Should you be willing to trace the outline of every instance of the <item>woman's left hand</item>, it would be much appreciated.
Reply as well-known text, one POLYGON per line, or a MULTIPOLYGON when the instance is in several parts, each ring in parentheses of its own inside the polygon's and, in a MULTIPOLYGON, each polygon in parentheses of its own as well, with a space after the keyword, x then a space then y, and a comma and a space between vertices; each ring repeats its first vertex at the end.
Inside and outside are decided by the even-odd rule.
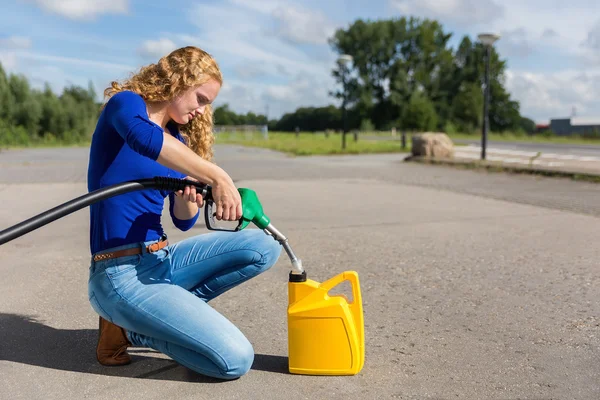
MULTIPOLYGON (((175 195, 182 198, 184 200, 191 203, 195 203, 200 209, 203 205, 203 199, 201 194, 197 193, 195 186, 186 186, 184 190, 175 191, 175 195)), ((185 179, 193 181, 198 182, 196 179, 189 176, 185 177, 185 179)))

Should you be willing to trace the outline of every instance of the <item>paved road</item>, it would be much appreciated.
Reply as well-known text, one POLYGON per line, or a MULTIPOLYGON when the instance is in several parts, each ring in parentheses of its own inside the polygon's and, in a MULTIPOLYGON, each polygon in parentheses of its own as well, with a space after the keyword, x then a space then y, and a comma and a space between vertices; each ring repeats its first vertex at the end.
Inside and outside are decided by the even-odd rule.
MULTIPOLYGON (((487 398, 552 398, 591 399, 600 397, 600 304, 599 247, 600 185, 557 179, 476 172, 436 166, 403 163, 399 155, 292 158, 264 150, 217 147, 217 159, 231 174, 239 185, 256 189, 273 223, 288 236, 312 279, 322 281, 348 268, 359 272, 365 307, 366 363, 360 375, 349 377, 317 377, 290 375, 286 371, 287 340, 285 320, 288 261, 283 257, 270 271, 214 300, 213 306, 239 326, 255 346, 255 364, 249 374, 234 382, 216 382, 193 373, 149 349, 133 349, 134 363, 121 368, 104 368, 95 363, 96 318, 86 299, 88 210, 82 210, 0 247, 0 356, 0 399, 92 399, 138 397, 147 399, 226 398, 254 399, 487 398)), ((0 153, 0 227, 9 226, 85 192, 86 149, 60 149, 0 153)), ((179 232, 165 219, 172 241, 207 232, 201 225, 187 233, 179 232)))
MULTIPOLYGON (((600 157, 600 144, 594 145, 581 145, 571 144, 549 143, 522 142, 518 141, 511 142, 501 141, 493 141, 488 140, 487 145, 488 148, 503 150, 507 150, 529 152, 537 152, 585 157, 600 157)), ((473 139, 453 139, 454 144, 464 145, 481 146, 481 137, 473 139)), ((395 137, 378 135, 376 136, 362 135, 361 138, 368 140, 389 140, 400 141, 401 137, 398 135, 395 137)), ((407 145, 410 141, 410 137, 407 137, 407 145)))
MULTIPOLYGON (((563 144, 489 141, 486 148, 486 157, 487 161, 499 162, 509 166, 530 165, 570 172, 600 175, 600 145, 577 145, 563 144)), ((455 147, 455 159, 477 160, 481 159, 481 139, 454 139, 455 147)), ((388 136, 364 136, 363 139, 376 140, 401 140, 388 136)))
MULTIPOLYGON (((486 160, 500 163, 510 166, 532 166, 573 173, 585 173, 600 176, 600 157, 594 156, 586 156, 569 154, 557 152, 553 153, 549 153, 534 151, 517 150, 490 146, 486 148, 486 160)), ((482 151, 480 146, 470 144, 465 146, 455 146, 454 159, 480 160, 482 151)))
MULTIPOLYGON (((529 152, 537 152, 585 157, 600 157, 600 145, 581 145, 567 144, 545 143, 513 142, 488 141, 488 147, 496 149, 529 152)), ((471 140, 461 139, 459 140, 454 140, 455 143, 460 144, 468 144, 477 146, 481 146, 481 139, 471 140)))

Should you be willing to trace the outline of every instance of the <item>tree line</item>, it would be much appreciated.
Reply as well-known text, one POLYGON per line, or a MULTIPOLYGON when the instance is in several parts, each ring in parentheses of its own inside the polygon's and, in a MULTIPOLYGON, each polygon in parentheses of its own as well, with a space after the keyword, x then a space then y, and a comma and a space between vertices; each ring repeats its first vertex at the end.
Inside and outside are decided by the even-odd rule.
POLYGON ((23 75, 13 74, 7 75, 4 69, 0 63, 0 145, 26 145, 40 141, 44 142, 75 143, 87 140, 93 131, 101 106, 96 100, 96 94, 91 83, 87 89, 73 85, 65 87, 61 95, 56 96, 47 83, 42 91, 31 87, 27 79, 23 75))
MULTIPOLYGON (((435 20, 402 17, 393 19, 371 21, 357 20, 345 29, 338 29, 328 41, 335 53, 352 55, 352 63, 348 66, 338 63, 332 72, 338 88, 331 97, 344 100, 347 112, 347 128, 367 130, 436 130, 448 132, 475 132, 481 130, 483 109, 484 59, 485 48, 465 35, 456 49, 450 47, 451 33, 445 32, 441 24, 435 20)), ((0 63, 0 145, 23 144, 39 140, 66 143, 89 139, 99 115, 101 107, 91 82, 86 89, 73 85, 66 87, 60 95, 55 95, 47 83, 42 91, 31 87, 24 75, 6 74, 0 63)), ((237 114, 226 104, 214 109, 214 122, 219 125, 268 125, 270 130, 293 131, 298 128, 303 131, 342 130, 344 120, 341 107, 333 105, 322 107, 302 107, 277 119, 270 120, 264 115, 252 113, 237 114)), ((505 62, 492 47, 490 62, 490 126, 492 131, 533 132, 536 126, 532 120, 521 116, 519 103, 511 97, 505 87, 505 62)))
MULTIPOLYGON (((483 107, 484 61, 485 49, 481 43, 475 42, 465 35, 456 49, 451 48, 449 44, 452 34, 445 31, 440 23, 436 20, 403 17, 394 19, 373 21, 358 20, 345 29, 338 29, 329 42, 336 53, 350 55, 354 59, 347 71, 343 64, 339 64, 332 73, 341 89, 332 94, 339 99, 343 98, 342 84, 346 73, 348 121, 350 128, 373 125, 376 129, 387 130, 394 128, 410 130, 440 130, 449 132, 458 131, 467 133, 479 130, 482 124, 483 107)), ((532 131, 536 128, 533 120, 520 116, 520 104, 511 97, 504 86, 506 63, 492 47, 490 61, 490 126, 493 131, 532 131)))
MULTIPOLYGON (((445 31, 440 23, 436 20, 403 17, 395 19, 371 21, 357 20, 346 29, 338 29, 328 43, 338 55, 346 54, 352 56, 352 63, 348 66, 340 63, 331 71, 339 89, 330 94, 345 103, 347 112, 346 129, 389 130, 393 128, 405 130, 458 132, 469 133, 480 131, 483 120, 483 91, 485 67, 485 49, 481 43, 475 42, 465 35, 456 49, 451 48, 449 44, 452 34, 445 31)), ((505 87, 506 62, 492 47, 490 59, 490 98, 489 117, 491 130, 498 132, 508 131, 533 133, 535 129, 534 121, 521 115, 519 102, 512 98, 505 87)), ((278 131, 293 131, 298 128, 304 131, 340 130, 344 128, 344 119, 341 107, 330 105, 323 107, 301 107, 293 112, 284 114, 280 119, 269 121, 269 128, 278 131)), ((220 123, 227 124, 222 118, 220 123)))

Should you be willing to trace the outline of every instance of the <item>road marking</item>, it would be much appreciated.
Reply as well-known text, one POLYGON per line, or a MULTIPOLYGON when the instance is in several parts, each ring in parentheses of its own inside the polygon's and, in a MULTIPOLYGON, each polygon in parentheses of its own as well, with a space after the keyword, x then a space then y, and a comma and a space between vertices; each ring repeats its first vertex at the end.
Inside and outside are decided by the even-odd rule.
MULTIPOLYGON (((543 153, 536 159, 548 159, 569 160, 587 162, 596 162, 600 161, 600 157, 588 156, 582 156, 548 153, 543 153)), ((487 148, 486 153, 503 154, 513 156, 521 156, 530 158, 538 155, 538 152, 531 152, 514 150, 487 148)), ((459 146, 455 147, 455 153, 472 152, 481 152, 481 146, 469 145, 467 146, 459 146)), ((471 158, 470 156, 466 158, 471 158)))
MULTIPOLYGON (((490 161, 496 161, 509 164, 521 164, 530 165, 528 164, 543 166, 551 166, 549 167, 558 166, 562 166, 565 164, 562 162, 549 162, 543 161, 536 159, 531 162, 528 158, 507 158, 499 156, 487 155, 486 159, 490 161)), ((460 158, 473 159, 479 159, 481 155, 477 154, 466 153, 458 155, 460 158)))

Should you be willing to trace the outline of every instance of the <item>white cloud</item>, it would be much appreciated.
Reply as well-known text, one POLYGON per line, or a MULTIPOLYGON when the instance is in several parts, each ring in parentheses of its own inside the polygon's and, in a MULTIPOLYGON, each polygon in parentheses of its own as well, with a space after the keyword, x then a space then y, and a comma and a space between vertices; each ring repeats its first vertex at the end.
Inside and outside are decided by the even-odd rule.
POLYGON ((0 48, 17 49, 24 49, 32 47, 32 42, 30 38, 25 37, 21 36, 11 36, 6 38, 0 38, 0 48))
POLYGON ((7 73, 16 73, 25 75, 35 89, 43 89, 44 83, 48 82, 55 93, 60 94, 66 85, 75 85, 86 88, 91 79, 94 83, 98 100, 102 100, 102 91, 107 87, 111 80, 126 78, 128 73, 132 71, 134 67, 127 65, 79 58, 55 56, 25 51, 13 51, 5 53, 0 52, 0 61, 7 73))
POLYGON ((493 0, 482 0, 478 1, 474 0, 389 0, 391 6, 404 14, 408 15, 437 19, 444 24, 448 23, 463 24, 471 25, 481 23, 487 23, 502 17, 504 13, 504 8, 501 3, 497 3, 493 0))
POLYGON ((306 79, 299 78, 287 85, 273 85, 267 88, 265 92, 266 97, 274 101, 302 101, 303 96, 307 90, 314 89, 309 80, 306 79))
POLYGON ((322 44, 327 44, 327 40, 332 36, 335 31, 336 27, 322 12, 289 6, 281 7, 274 10, 273 15, 277 22, 276 34, 295 43, 322 44))
POLYGON ((267 76, 268 72, 263 66, 256 64, 241 63, 234 67, 235 72, 237 77, 244 78, 252 78, 263 77, 267 76))
POLYGON ((556 31, 554 29, 550 28, 546 28, 542 33, 542 39, 550 39, 557 36, 558 35, 556 31))
POLYGON ((594 26, 590 29, 584 42, 583 43, 584 46, 596 52, 600 51, 600 19, 594 26))
MULTIPOLYGON (((256 34, 260 32, 260 27, 264 21, 260 19, 261 15, 257 15, 255 11, 243 9, 227 3, 218 5, 204 4, 198 4, 192 8, 188 14, 188 21, 207 33, 217 30, 224 33, 231 32, 231 34, 237 34, 241 33, 248 34, 256 34)), ((248 37, 245 39, 252 39, 248 37)))
POLYGON ((522 114, 540 122, 547 122, 552 118, 567 117, 571 114, 571 110, 575 107, 578 115, 594 117, 600 116, 600 98, 596 95, 600 89, 600 70, 592 70, 585 72, 570 70, 548 73, 536 73, 508 70, 507 75, 507 89, 511 92, 513 97, 520 102, 522 114))
POLYGON ((169 39, 163 38, 157 40, 148 40, 142 43, 142 44, 138 50, 138 53, 144 57, 149 58, 153 58, 158 59, 168 54, 177 48, 177 46, 174 42, 169 39))
POLYGON ((306 76, 299 76, 285 84, 277 84, 265 85, 255 82, 248 82, 236 79, 225 82, 215 103, 216 106, 227 103, 234 110, 239 113, 246 113, 250 111, 261 114, 265 113, 268 106, 268 115, 270 119, 281 117, 285 113, 294 111, 299 107, 316 107, 325 106, 337 102, 327 94, 331 83, 326 79, 316 79, 306 76))
POLYGON ((522 114, 541 122, 552 118, 569 116, 574 106, 579 115, 597 117, 600 113, 600 103, 597 96, 600 85, 600 21, 597 14, 600 9, 596 0, 571 0, 567 2, 552 2, 551 6, 547 0, 513 0, 476 2, 469 0, 418 1, 406 0, 390 0, 390 4, 395 5, 397 9, 420 17, 433 17, 441 21, 447 31, 465 32, 475 39, 479 32, 488 31, 502 33, 496 45, 501 56, 508 60, 508 65, 519 65, 519 70, 508 69, 506 85, 513 97, 520 102, 522 114), (562 69, 556 65, 565 65, 567 69, 562 69), (530 63, 528 68, 525 59, 530 63))
POLYGON ((6 73, 11 73, 16 72, 18 64, 16 54, 13 52, 0 52, 0 62, 2 66, 6 73))
POLYGON ((527 57, 532 53, 534 48, 531 37, 523 27, 520 27, 515 29, 501 32, 501 41, 499 41, 497 45, 503 57, 509 56, 522 57, 527 57))
MULTIPOLYGON (((239 114, 244 114, 250 111, 259 114, 264 114, 264 109, 260 99, 261 93, 259 89, 259 85, 255 83, 251 83, 235 81, 225 81, 223 86, 215 102, 215 108, 223 104, 228 104, 232 110, 239 114)), ((217 124, 220 122, 216 121, 214 122, 217 124)))
POLYGON ((32 60, 41 61, 46 61, 64 63, 71 65, 100 68, 103 69, 110 69, 123 71, 132 70, 132 66, 122 64, 100 61, 69 57, 55 56, 23 51, 15 52, 16 57, 32 60))
POLYGON ((285 5, 290 2, 278 0, 231 0, 231 3, 236 5, 245 7, 254 11, 261 13, 268 14, 272 13, 275 9, 285 5))
MULTIPOLYGON (((164 34, 179 45, 195 45, 211 53, 224 71, 224 84, 215 103, 216 107, 227 102, 233 110, 240 113, 253 112, 263 114, 268 107, 269 118, 276 118, 301 106, 320 106, 338 102, 327 94, 336 84, 331 76, 334 54, 316 57, 300 49, 295 43, 307 40, 298 36, 304 32, 311 42, 323 41, 319 36, 312 36, 305 24, 310 24, 309 17, 317 14, 309 10, 303 10, 302 28, 285 31, 285 35, 277 29, 282 27, 277 22, 285 21, 290 15, 277 12, 283 4, 290 2, 276 1, 232 0, 228 3, 217 5, 199 5, 190 13, 189 21, 197 27, 199 32, 192 34, 164 34)), ((328 46, 321 45, 330 53, 328 46)), ((295 10, 300 8, 287 4, 295 10)))
POLYGON ((546 0, 484 0, 480 1, 470 0, 388 0, 392 7, 404 14, 438 19, 444 26, 445 30, 465 32, 476 38, 477 34, 483 31, 502 32, 502 37, 497 45, 508 56, 523 57, 539 50, 552 54, 560 53, 562 56, 575 57, 584 63, 590 59, 595 60, 600 58, 595 56, 600 48, 600 22, 597 17, 600 9, 596 0, 571 0, 567 2, 554 2, 550 3, 546 0), (599 47, 592 51, 596 42, 599 47))
MULTIPOLYGON (((288 45, 282 46, 281 52, 288 55, 277 54, 268 50, 276 45, 267 40, 265 43, 247 42, 237 35, 221 35, 215 31, 215 42, 208 40, 212 47, 205 49, 215 57, 221 68, 234 66, 235 76, 224 74, 224 84, 215 104, 228 103, 235 112, 244 113, 251 111, 262 114, 268 105, 270 118, 279 117, 286 112, 291 112, 301 105, 310 106, 318 106, 332 103, 336 100, 326 94, 335 83, 330 76, 331 65, 321 62, 310 61, 304 53, 296 52, 288 45), (273 81, 282 82, 286 83, 273 83, 273 81), (254 80, 257 76, 261 80, 254 80)), ((186 36, 179 39, 186 39, 184 43, 203 47, 201 41, 197 38, 186 36)))
POLYGON ((189 20, 204 32, 198 36, 190 35, 177 35, 177 40, 182 42, 200 47, 214 55, 218 63, 224 65, 244 65, 248 68, 259 68, 267 74, 267 78, 288 78, 302 75, 319 77, 330 74, 330 69, 334 66, 327 61, 316 60, 293 44, 265 32, 261 27, 270 21, 270 15, 252 13, 237 7, 217 6, 207 6, 203 5, 196 8, 189 20), (229 20, 227 26, 222 23, 223 19, 229 20), (284 71, 289 76, 281 76, 284 71))
MULTIPOLYGON (((0 60, 7 73, 15 73, 24 75, 30 83, 31 87, 39 90, 43 90, 46 83, 50 85, 50 87, 55 94, 60 95, 66 86, 75 85, 86 89, 90 80, 92 81, 95 89, 98 101, 102 101, 102 95, 103 91, 109 84, 110 80, 105 77, 91 77, 86 68, 71 68, 69 63, 60 66, 51 64, 41 59, 30 58, 26 60, 20 59, 16 53, 9 53, 8 58, 9 64, 5 64, 6 58, 6 54, 0 54, 0 60), (10 66, 13 62, 14 67, 10 66)), ((108 73, 109 76, 114 74, 108 73)))
POLYGON ((128 12, 129 4, 129 0, 30 0, 45 10, 75 20, 90 20, 101 14, 124 14, 128 12))
MULTIPOLYGON (((549 54, 559 54, 563 57, 584 57, 590 52, 580 45, 588 36, 588 34, 598 19, 598 13, 599 7, 591 1, 585 0, 571 0, 567 3, 553 3, 551 7, 546 0, 505 0, 502 4, 507 11, 502 18, 496 20, 488 27, 476 24, 469 24, 469 30, 473 33, 485 28, 499 32, 506 31, 522 30, 522 39, 527 42, 532 51, 542 50, 549 54)), ((499 47, 505 38, 501 38, 498 43, 499 47)))
POLYGON ((215 105, 229 103, 233 110, 240 112, 252 111, 256 113, 264 113, 268 105, 270 118, 279 117, 284 113, 293 111, 300 106, 321 105, 330 104, 337 101, 326 94, 336 82, 330 77, 333 66, 333 55, 317 58, 300 49, 287 37, 275 35, 264 26, 273 26, 274 20, 273 13, 281 3, 268 2, 264 4, 249 0, 235 0, 235 4, 215 5, 200 5, 191 12, 189 19, 201 31, 196 35, 185 35, 177 34, 167 35, 179 45, 194 45, 204 49, 214 56, 222 69, 233 70, 235 74, 224 73, 224 84, 215 105), (227 25, 223 24, 224 19, 228 21, 227 25))

